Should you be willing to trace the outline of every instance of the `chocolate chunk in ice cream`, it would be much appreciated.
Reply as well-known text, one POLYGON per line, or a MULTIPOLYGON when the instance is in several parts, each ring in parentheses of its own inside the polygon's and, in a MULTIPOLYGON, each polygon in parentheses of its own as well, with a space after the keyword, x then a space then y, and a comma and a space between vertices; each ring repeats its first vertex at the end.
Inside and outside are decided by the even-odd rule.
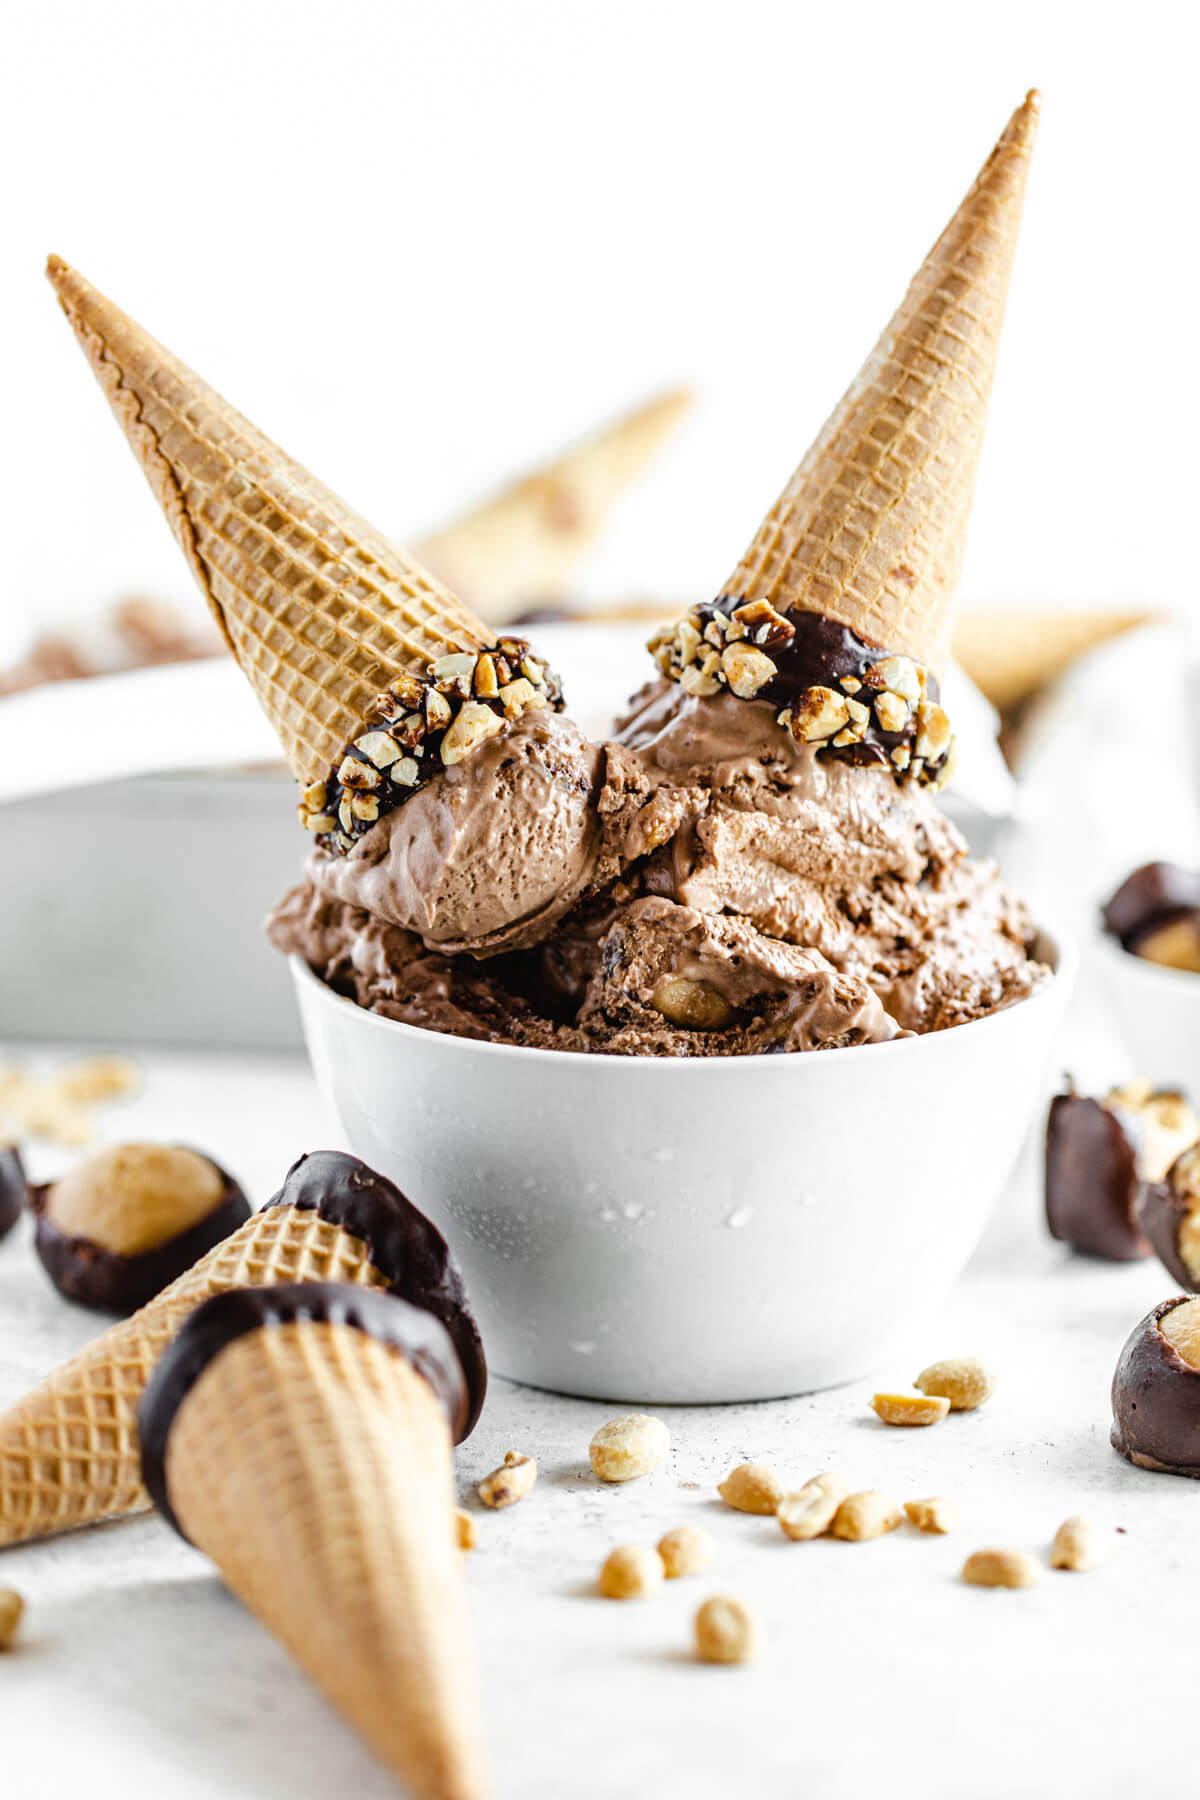
POLYGON ((125 1315, 134 1313, 248 1219, 251 1211, 241 1188, 227 1172, 209 1158, 186 1147, 130 1143, 96 1153, 54 1183, 32 1189, 37 1252, 53 1283, 67 1298, 94 1309, 125 1315))
POLYGON ((1157 1305, 1135 1328, 1120 1354, 1112 1385, 1112 1445, 1127 1460, 1144 1469, 1200 1478, 1200 1300, 1181 1296, 1157 1305))

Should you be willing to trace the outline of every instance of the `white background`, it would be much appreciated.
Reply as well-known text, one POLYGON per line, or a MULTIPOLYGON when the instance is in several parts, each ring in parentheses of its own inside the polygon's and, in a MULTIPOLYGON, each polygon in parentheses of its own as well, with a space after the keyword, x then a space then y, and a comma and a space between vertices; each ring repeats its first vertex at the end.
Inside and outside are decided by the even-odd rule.
POLYGON ((189 579, 40 274, 48 250, 70 259, 291 450, 386 528, 413 535, 510 470, 669 380, 694 381, 703 401, 684 438, 625 509, 587 572, 588 589, 714 590, 851 375, 1025 89, 1040 85, 1045 103, 964 588, 970 598, 1193 601, 1189 534, 1197 475, 1195 34, 1183 4, 824 4, 391 0, 204 0, 6 0, 2 34, 0 314, 4 329, 3 490, 9 503, 0 591, 0 650, 37 620, 86 611, 133 586, 187 599, 189 579))

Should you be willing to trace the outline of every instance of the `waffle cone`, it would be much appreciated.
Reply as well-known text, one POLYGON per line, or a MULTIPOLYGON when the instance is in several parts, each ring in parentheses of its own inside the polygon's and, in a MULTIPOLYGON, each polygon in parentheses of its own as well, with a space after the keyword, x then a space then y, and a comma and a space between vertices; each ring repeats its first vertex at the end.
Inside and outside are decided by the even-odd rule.
POLYGON ((303 1281, 341 1281, 385 1290, 387 1281, 369 1262, 365 1245, 349 1232, 320 1218, 314 1210, 275 1205, 255 1215, 134 1316, 111 1328, 0 1417, 0 1548, 94 1522, 147 1509, 151 1503, 143 1485, 136 1417, 139 1402, 156 1363, 184 1321, 206 1299, 234 1288, 272 1286, 303 1281))
POLYGON ((1039 96, 1032 92, 1013 117, 967 196, 927 258, 881 338, 760 529, 724 592, 831 617, 874 644, 909 654, 939 674, 949 657, 951 619, 1013 259, 1029 160, 1038 120, 1039 96))
POLYGON ((50 258, 47 275, 225 637, 280 739, 289 764, 302 782, 319 779, 361 730, 373 698, 404 672, 423 673, 430 661, 457 651, 475 651, 494 640, 492 633, 436 581, 260 433, 199 378, 59 258, 50 258))
POLYGON ((417 547, 421 560, 492 623, 503 623, 531 604, 558 602, 565 594, 573 567, 592 542, 614 503, 630 487, 691 404, 691 394, 682 389, 664 394, 599 431, 422 540, 417 547))
POLYGON ((209 1364, 181 1405, 170 1430, 165 1467, 172 1508, 184 1533, 217 1564, 229 1587, 276 1637, 413 1793, 431 1800, 468 1800, 482 1792, 468 1671, 470 1664, 459 1553, 453 1534, 452 1443, 445 1410, 426 1381, 403 1356, 349 1325, 306 1320, 259 1329, 232 1342, 209 1364))
POLYGON ((1000 710, 1017 705, 1062 673, 1077 657, 1118 635, 1154 622, 1163 616, 1147 610, 970 612, 959 615, 954 628, 954 655, 987 698, 1000 710))

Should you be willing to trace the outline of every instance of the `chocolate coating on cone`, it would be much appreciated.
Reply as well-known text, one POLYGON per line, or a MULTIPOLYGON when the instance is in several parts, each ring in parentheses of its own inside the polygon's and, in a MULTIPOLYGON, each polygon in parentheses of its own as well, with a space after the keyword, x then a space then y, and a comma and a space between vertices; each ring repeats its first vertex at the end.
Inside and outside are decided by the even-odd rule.
POLYGON ((1048 1118, 1045 1160, 1045 1203, 1047 1223, 1052 1236, 1079 1251, 1108 1260, 1128 1261, 1146 1258, 1152 1248, 1136 1224, 1135 1207, 1139 1189, 1136 1148, 1118 1117, 1096 1100, 1071 1093, 1053 1099, 1048 1118))
POLYGON ((346 1152, 320 1151, 304 1155, 290 1168, 283 1185, 267 1206, 289 1206, 317 1212, 322 1219, 349 1232, 367 1247, 370 1262, 389 1283, 392 1294, 432 1313, 446 1328, 456 1348, 469 1391, 469 1410, 462 1437, 469 1435, 479 1417, 487 1389, 487 1368, 481 1339, 456 1262, 443 1236, 392 1182, 346 1152))
POLYGON ((19 1153, 15 1147, 0 1147, 0 1239, 4 1238, 15 1225, 29 1200, 30 1192, 19 1153))
POLYGON ((224 1192, 217 1206, 194 1226, 141 1255, 127 1256, 108 1249, 89 1238, 65 1233, 57 1226, 47 1210, 54 1183, 30 1187, 30 1206, 36 1218, 36 1251, 49 1277, 64 1297, 90 1309, 126 1317, 139 1310, 249 1219, 252 1211, 244 1193, 232 1176, 211 1158, 205 1157, 221 1178, 224 1192))
POLYGON ((468 1387, 458 1354, 447 1330, 430 1311, 393 1296, 338 1283, 304 1283, 267 1289, 238 1289, 211 1298, 193 1313, 159 1363, 137 1410, 144 1483, 157 1509, 179 1534, 186 1537, 172 1508, 167 1486, 166 1461, 171 1430, 178 1411, 205 1370, 230 1344, 255 1331, 304 1320, 352 1327, 401 1353, 426 1380, 444 1408, 456 1443, 465 1435, 469 1405, 468 1387))
POLYGON ((1142 1320, 1128 1339, 1119 1358, 1112 1385, 1113 1424, 1110 1438, 1113 1448, 1136 1466, 1200 1479, 1200 1372, 1184 1361, 1161 1334, 1160 1322, 1168 1313, 1189 1300, 1185 1295, 1163 1302, 1142 1320))

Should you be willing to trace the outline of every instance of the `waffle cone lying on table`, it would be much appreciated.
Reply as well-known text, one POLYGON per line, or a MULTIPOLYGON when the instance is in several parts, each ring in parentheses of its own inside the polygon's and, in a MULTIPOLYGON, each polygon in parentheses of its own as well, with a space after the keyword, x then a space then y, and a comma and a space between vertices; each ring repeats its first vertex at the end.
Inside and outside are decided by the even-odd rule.
POLYGON ((225 1291, 306 1282, 335 1282, 395 1294, 428 1308, 450 1327, 470 1381, 473 1425, 483 1398, 485 1375, 479 1338, 466 1306, 460 1278, 442 1237, 392 1184, 341 1152, 318 1152, 297 1161, 275 1199, 132 1318, 115 1325, 0 1417, 0 1547, 148 1508, 136 1422, 138 1404, 161 1354, 198 1304, 225 1291))
POLYGON ((562 712, 559 684, 533 647, 492 631, 274 447, 72 271, 54 263, 51 277, 195 572, 304 785, 300 815, 316 839, 304 879, 272 916, 270 936, 352 1000, 410 1025, 518 1045, 634 1055, 723 1055, 847 1047, 951 1027, 1024 999, 1044 981, 1028 916, 939 811, 935 796, 954 768, 953 731, 938 695, 1039 104, 1032 94, 1017 111, 876 346, 718 595, 652 640, 659 676, 637 694, 609 742, 590 743, 562 712))
POLYGON ((140 1409, 146 1485, 172 1525, 216 1563, 229 1587, 291 1653, 414 1795, 436 1800, 468 1800, 482 1792, 460 1556, 454 1533, 452 1455, 478 1403, 447 1326, 426 1309, 380 1293, 343 1285, 308 1284, 217 1295, 191 1316, 159 1365, 140 1409))

